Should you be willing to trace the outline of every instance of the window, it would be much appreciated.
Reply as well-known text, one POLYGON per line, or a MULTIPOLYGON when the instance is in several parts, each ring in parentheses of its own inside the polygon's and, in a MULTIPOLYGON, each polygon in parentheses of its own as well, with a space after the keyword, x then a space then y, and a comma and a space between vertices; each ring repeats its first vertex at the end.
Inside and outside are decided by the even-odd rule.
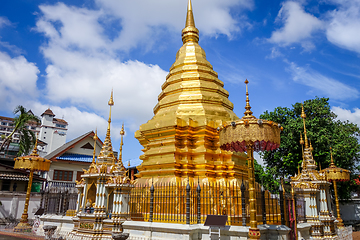
POLYGON ((43 133, 46 134, 46 132, 43 133))
POLYGON ((32 125, 31 129, 34 130, 37 128, 33 126, 32 125))
POLYGON ((10 190, 11 180, 3 180, 2 185, 2 189, 0 190, 5 191, 9 191, 10 190))
POLYGON ((46 137, 43 138, 46 139, 46 137))
POLYGON ((77 171, 77 175, 76 180, 79 181, 81 180, 81 175, 85 173, 82 171, 77 171))
POLYGON ((5 125, 6 127, 7 123, 5 122, 1 122, 1 125, 5 125))
POLYGON ((56 124, 56 127, 62 128, 66 128, 66 125, 58 124, 56 124))
POLYGON ((73 173, 72 171, 56 170, 54 170, 54 173, 53 180, 70 181, 72 181, 72 177, 73 173))

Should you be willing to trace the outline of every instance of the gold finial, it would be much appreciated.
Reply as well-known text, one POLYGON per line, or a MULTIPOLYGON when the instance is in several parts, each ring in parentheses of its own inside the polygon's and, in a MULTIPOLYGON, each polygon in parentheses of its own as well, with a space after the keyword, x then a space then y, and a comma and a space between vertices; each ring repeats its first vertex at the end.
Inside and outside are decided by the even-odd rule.
POLYGON ((306 114, 305 114, 303 105, 302 103, 302 107, 301 118, 303 118, 304 132, 305 144, 305 148, 308 148, 308 145, 307 134, 305 122, 306 114))
POLYGON ((304 143, 301 132, 300 133, 300 144, 303 145, 304 143))
POLYGON ((331 162, 330 166, 334 166, 335 168, 335 165, 333 159, 332 151, 332 147, 330 147, 331 158, 331 162))
POLYGON ((187 42, 191 41, 197 43, 199 39, 199 32, 197 28, 195 27, 195 23, 193 14, 191 0, 188 1, 188 6, 186 20, 185 28, 182 31, 182 40, 184 44, 187 42))
POLYGON ((130 159, 128 162, 128 167, 130 167, 130 159))
POLYGON ((304 147, 302 144, 302 168, 306 170, 306 164, 304 156, 304 147))
POLYGON ((106 138, 110 138, 110 131, 111 115, 111 108, 114 104, 113 97, 113 89, 111 92, 111 96, 109 101, 108 104, 110 106, 109 117, 108 122, 108 126, 106 136, 106 138))
POLYGON ((36 139, 33 151, 32 152, 30 155, 31 156, 39 156, 37 151, 38 141, 38 133, 36 133, 36 139))
POLYGON ((312 148, 311 140, 309 138, 310 145, 310 149, 309 147, 310 151, 313 151, 313 146, 312 148))
POLYGON ((191 0, 188 0, 187 16, 186 21, 185 27, 195 27, 195 24, 193 14, 192 5, 191 0))
POLYGON ((321 171, 322 170, 321 167, 321 163, 319 161, 319 170, 321 171))
POLYGON ((123 141, 123 137, 125 133, 124 128, 124 124, 123 122, 122 127, 120 133, 121 137, 120 148, 119 158, 119 162, 122 162, 122 151, 123 141))
POLYGON ((243 118, 253 118, 255 117, 251 114, 254 113, 250 110, 251 108, 251 107, 249 103, 249 99, 248 86, 249 81, 246 79, 244 83, 246 84, 246 107, 245 105, 246 112, 245 110, 243 118))
POLYGON ((108 104, 109 106, 113 106, 114 105, 113 96, 113 89, 111 92, 111 96, 109 101, 108 104))
POLYGON ((93 157, 92 164, 95 164, 95 160, 96 150, 96 143, 98 138, 97 135, 97 128, 95 131, 95 134, 93 138, 94 140, 94 146, 93 157))

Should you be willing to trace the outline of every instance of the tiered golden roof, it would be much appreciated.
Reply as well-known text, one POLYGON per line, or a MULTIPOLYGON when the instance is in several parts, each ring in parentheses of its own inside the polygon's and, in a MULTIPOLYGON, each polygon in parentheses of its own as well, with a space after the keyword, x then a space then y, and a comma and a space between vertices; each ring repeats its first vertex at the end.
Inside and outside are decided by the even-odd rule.
POLYGON ((228 98, 229 94, 223 87, 223 82, 218 79, 218 75, 213 69, 211 64, 207 61, 205 52, 198 44, 199 32, 195 25, 191 3, 189 0, 185 27, 182 31, 182 37, 183 45, 176 54, 176 59, 170 70, 162 87, 162 91, 158 97, 158 102, 154 109, 154 117, 146 123, 141 125, 135 136, 144 147, 143 154, 140 158, 144 162, 138 167, 140 182, 154 178, 155 182, 157 178, 168 179, 194 177, 214 179, 240 177, 244 175, 247 179, 246 159, 242 156, 219 150, 219 137, 217 129, 224 122, 238 119, 233 110, 233 105, 228 98))
POLYGON ((47 159, 43 158, 38 155, 37 150, 38 141, 36 138, 36 142, 33 150, 31 154, 27 156, 19 157, 15 158, 14 161, 15 159, 14 169, 21 169, 35 171, 49 171, 51 161, 47 159))
POLYGON ((248 82, 247 78, 245 82, 246 86, 246 103, 244 115, 241 119, 234 121, 225 123, 224 125, 220 127, 220 140, 221 148, 225 150, 239 152, 243 152, 247 151, 247 145, 250 144, 254 146, 254 151, 274 150, 278 148, 280 144, 280 134, 282 127, 276 123, 271 121, 256 118, 252 114, 249 98, 248 87, 248 82))
POLYGON ((326 174, 327 179, 330 181, 346 181, 350 180, 350 171, 345 169, 340 168, 336 166, 333 160, 332 151, 330 147, 331 155, 331 163, 329 167, 325 169, 321 170, 326 174))

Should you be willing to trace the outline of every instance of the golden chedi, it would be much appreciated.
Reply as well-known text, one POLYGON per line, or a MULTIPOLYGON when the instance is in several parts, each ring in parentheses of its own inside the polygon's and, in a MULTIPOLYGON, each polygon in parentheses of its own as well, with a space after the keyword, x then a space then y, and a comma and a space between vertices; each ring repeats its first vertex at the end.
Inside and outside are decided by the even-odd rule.
POLYGON ((226 179, 230 180, 235 179, 247 178, 246 155, 234 153, 220 149, 218 127, 225 122, 238 119, 233 110, 233 105, 228 98, 229 94, 223 87, 223 82, 218 79, 218 75, 213 69, 211 64, 207 61, 205 52, 198 44, 199 32, 195 25, 191 4, 191 0, 189 0, 185 27, 182 31, 182 37, 183 45, 177 53, 175 62, 170 69, 165 82, 162 86, 162 91, 158 97, 158 102, 154 109, 154 117, 146 123, 141 125, 135 136, 142 145, 144 154, 139 158, 144 161, 138 168, 139 172, 137 175, 139 183, 147 183, 151 178, 156 182, 176 182, 188 179, 200 179, 211 182, 226 179))

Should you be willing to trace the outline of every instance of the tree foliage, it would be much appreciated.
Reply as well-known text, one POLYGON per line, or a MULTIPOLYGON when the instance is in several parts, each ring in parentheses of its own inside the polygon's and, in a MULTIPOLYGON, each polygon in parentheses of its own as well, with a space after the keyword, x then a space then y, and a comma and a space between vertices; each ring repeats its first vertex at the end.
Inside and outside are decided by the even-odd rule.
MULTIPOLYGON (((338 120, 336 115, 330 109, 328 98, 316 98, 304 102, 304 109, 306 116, 305 120, 308 139, 310 139, 313 147, 313 153, 314 159, 323 169, 329 166, 330 162, 330 147, 332 147, 334 161, 337 166, 351 171, 355 175, 357 168, 360 155, 359 135, 360 133, 359 127, 355 124, 338 120)), ((301 117, 301 103, 295 103, 292 108, 282 107, 278 107, 272 112, 265 111, 259 118, 270 120, 281 124, 284 129, 281 135, 281 144, 279 149, 273 151, 260 153, 268 168, 276 174, 275 178, 280 176, 286 178, 290 176, 294 176, 302 162, 302 148, 300 144, 300 133, 304 133, 303 121, 301 117)), ((342 184, 345 189, 349 190, 348 185, 342 184)), ((340 193, 344 197, 349 197, 344 194, 340 193)))
POLYGON ((15 133, 18 132, 20 141, 19 142, 19 151, 17 155, 20 156, 24 154, 28 154, 32 149, 35 143, 36 139, 34 132, 28 129, 27 126, 28 123, 33 122, 36 124, 40 124, 40 119, 36 116, 26 110, 27 109, 20 105, 15 108, 14 113, 16 115, 14 119, 14 128, 12 132, 6 137, 5 138, 0 147, 0 152, 4 151, 10 144, 15 133))

